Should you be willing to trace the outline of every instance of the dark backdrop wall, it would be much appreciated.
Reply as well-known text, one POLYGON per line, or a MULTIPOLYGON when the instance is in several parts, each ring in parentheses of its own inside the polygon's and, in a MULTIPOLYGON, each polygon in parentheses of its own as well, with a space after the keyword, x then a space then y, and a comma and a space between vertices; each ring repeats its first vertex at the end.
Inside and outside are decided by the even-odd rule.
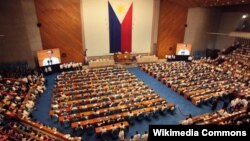
POLYGON ((10 62, 27 62, 32 66, 30 67, 35 67, 35 57, 36 51, 41 49, 41 42, 39 30, 36 25, 37 21, 36 16, 34 1, 30 0, 0 0, 0 35, 4 35, 4 37, 0 37, 0 63, 5 62, 3 63, 10 62))

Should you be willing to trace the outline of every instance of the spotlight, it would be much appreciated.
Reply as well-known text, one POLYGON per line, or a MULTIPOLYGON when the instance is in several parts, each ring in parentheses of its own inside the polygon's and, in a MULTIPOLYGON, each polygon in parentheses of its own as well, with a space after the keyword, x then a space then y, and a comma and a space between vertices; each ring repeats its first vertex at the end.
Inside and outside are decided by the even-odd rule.
POLYGON ((244 19, 248 18, 249 15, 248 14, 244 14, 243 16, 242 14, 242 19, 244 19))

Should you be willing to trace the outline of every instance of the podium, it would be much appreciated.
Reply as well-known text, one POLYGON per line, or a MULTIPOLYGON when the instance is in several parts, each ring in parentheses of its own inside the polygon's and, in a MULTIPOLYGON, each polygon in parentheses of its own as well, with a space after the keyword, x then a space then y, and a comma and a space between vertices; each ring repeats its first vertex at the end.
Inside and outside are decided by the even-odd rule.
POLYGON ((130 57, 131 59, 131 54, 129 53, 115 53, 114 55, 114 59, 116 62, 120 62, 120 63, 124 62, 128 62, 131 61, 130 57))

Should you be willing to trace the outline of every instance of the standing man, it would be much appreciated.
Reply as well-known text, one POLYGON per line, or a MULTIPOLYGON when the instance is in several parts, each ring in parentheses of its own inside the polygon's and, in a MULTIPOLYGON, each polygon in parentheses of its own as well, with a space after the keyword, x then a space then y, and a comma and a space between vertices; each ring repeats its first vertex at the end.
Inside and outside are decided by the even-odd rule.
POLYGON ((47 51, 48 57, 43 60, 43 66, 47 66, 57 64, 61 63, 60 62, 59 58, 55 57, 53 57, 53 50, 49 50, 47 51))

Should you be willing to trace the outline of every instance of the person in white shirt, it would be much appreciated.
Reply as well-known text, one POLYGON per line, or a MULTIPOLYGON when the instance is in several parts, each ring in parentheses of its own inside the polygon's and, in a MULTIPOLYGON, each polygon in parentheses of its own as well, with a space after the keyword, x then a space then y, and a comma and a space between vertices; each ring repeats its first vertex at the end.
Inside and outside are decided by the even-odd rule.
POLYGON ((190 55, 190 51, 186 49, 181 49, 178 51, 178 55, 190 55))
POLYGON ((130 141, 134 141, 134 137, 132 135, 129 140, 130 141))
POLYGON ((125 139, 124 134, 124 130, 120 130, 119 135, 119 137, 120 141, 124 141, 125 139))
POLYGON ((182 122, 181 120, 181 125, 188 125, 189 124, 188 120, 183 120, 182 122))
POLYGON ((52 72, 52 68, 50 67, 48 67, 48 72, 52 72))
POLYGON ((148 134, 146 130, 143 135, 141 137, 141 141, 148 141, 148 134))
POLYGON ((101 133, 106 133, 107 131, 107 129, 103 126, 101 129, 101 133))
POLYGON ((140 135, 138 131, 136 131, 136 134, 134 136, 134 141, 139 141, 140 139, 140 135))
POLYGON ((53 51, 51 50, 50 50, 47 52, 48 56, 48 57, 43 60, 43 66, 54 65, 55 64, 59 64, 60 62, 59 58, 51 56, 53 55, 53 51))
POLYGON ((178 55, 190 55, 190 52, 187 48, 187 44, 184 44, 183 48, 178 51, 178 55))
POLYGON ((61 64, 60 67, 61 71, 63 69, 64 65, 61 64))

